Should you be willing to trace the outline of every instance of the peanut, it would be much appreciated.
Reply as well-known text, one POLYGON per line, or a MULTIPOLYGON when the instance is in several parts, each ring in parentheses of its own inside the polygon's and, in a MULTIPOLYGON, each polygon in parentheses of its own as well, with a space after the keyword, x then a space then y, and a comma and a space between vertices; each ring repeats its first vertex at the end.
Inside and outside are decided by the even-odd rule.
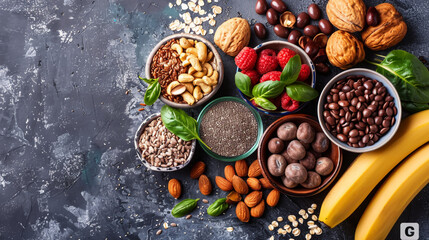
POLYGON ((207 57, 207 47, 204 43, 200 42, 197 42, 195 46, 197 51, 197 55, 200 62, 204 63, 206 61, 207 57))
POLYGON ((181 38, 179 41, 180 46, 185 49, 192 47, 192 45, 189 41, 189 40, 185 38, 181 38))
POLYGON ((190 93, 187 91, 185 92, 181 95, 185 102, 186 101, 189 105, 193 105, 195 102, 195 100, 191 93, 190 93))

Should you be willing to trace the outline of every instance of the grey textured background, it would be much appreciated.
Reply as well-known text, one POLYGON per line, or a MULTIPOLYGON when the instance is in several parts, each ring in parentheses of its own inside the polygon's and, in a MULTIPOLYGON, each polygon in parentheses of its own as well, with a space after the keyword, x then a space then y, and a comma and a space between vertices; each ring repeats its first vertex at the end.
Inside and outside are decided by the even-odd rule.
MULTIPOLYGON (((199 192, 197 181, 189 179, 189 168, 170 174, 150 172, 141 166, 133 148, 132 138, 137 127, 146 116, 158 111, 163 104, 159 102, 142 112, 137 111, 146 85, 139 82, 137 75, 144 72, 145 59, 156 42, 172 33, 168 28, 169 21, 178 17, 178 8, 168 8, 168 1, 103 0, 1 0, 0 5, 0 227, 0 239, 198 239, 268 239, 275 232, 268 232, 267 225, 278 216, 293 214, 315 202, 320 205, 327 191, 310 198, 295 198, 282 196, 279 206, 267 209, 264 217, 245 224, 235 218, 234 209, 229 209, 226 214, 216 218, 208 216, 205 212, 208 205, 200 203, 191 220, 175 219, 170 215, 170 210, 178 201, 172 199, 165 190, 169 178, 178 178, 185 187, 181 199, 203 197, 199 192), (177 223, 180 227, 167 229, 158 237, 155 233, 164 221, 177 223), (235 230, 230 233, 225 230, 232 225, 235 230)), ((427 20, 429 8, 428 1, 415 0, 390 1, 403 15, 410 29, 406 37, 397 47, 428 58, 428 46, 429 25, 427 20)), ((427 186, 411 203, 394 226, 388 239, 399 239, 399 222, 419 222, 421 239, 429 239, 429 189, 427 186)), ((259 21, 266 23, 265 18, 254 13, 254 0, 244 1, 221 1, 224 12, 216 18, 218 24, 231 17, 242 16, 252 24, 259 21)), ((362 205, 355 214, 333 230, 324 228, 324 235, 312 239, 353 239, 355 227, 363 209, 362 205)), ((238 94, 233 83, 234 66, 233 58, 223 55, 226 77, 217 97, 238 94)), ((209 158, 198 147, 195 160, 202 160, 208 164, 208 175, 214 184, 214 176, 222 174, 225 163, 209 158)), ((296 1, 286 0, 288 7, 296 14, 305 10, 311 2, 315 2, 324 8, 327 1, 296 1)), ((338 69, 328 76, 318 76, 317 89, 321 90, 326 82, 338 69)), ((207 199, 211 202, 227 194, 217 189, 207 199)), ((356 155, 345 153, 343 171, 356 155)), ((302 111, 315 115, 315 100, 302 111)), ((276 119, 263 116, 265 127, 276 119)), ((270 39, 278 39, 269 26, 270 39)), ((260 42, 253 36, 250 47, 260 42)), ((381 2, 370 0, 366 5, 375 5, 381 2)), ((196 117, 200 109, 194 109, 191 114, 196 117)), ((248 161, 256 159, 254 154, 248 161)), ((214 40, 210 34, 207 39, 214 40)))

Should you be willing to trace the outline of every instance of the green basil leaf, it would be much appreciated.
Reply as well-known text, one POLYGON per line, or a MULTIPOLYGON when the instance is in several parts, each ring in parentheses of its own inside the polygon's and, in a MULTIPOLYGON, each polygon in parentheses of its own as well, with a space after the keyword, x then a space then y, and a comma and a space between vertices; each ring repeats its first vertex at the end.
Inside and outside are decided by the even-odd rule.
POLYGON ((199 202, 199 197, 198 199, 185 199, 180 202, 172 209, 171 214, 176 218, 182 217, 188 214, 194 210, 197 205, 198 200, 199 202))
POLYGON ((161 91, 161 86, 158 81, 154 83, 149 85, 145 93, 144 97, 144 101, 146 105, 151 105, 159 98, 161 91))
POLYGON ((285 86, 285 83, 281 81, 265 81, 254 86, 252 92, 253 96, 257 97, 272 98, 279 96, 283 91, 285 86))
POLYGON ((263 97, 256 97, 253 99, 255 102, 255 103, 264 109, 273 111, 277 109, 277 108, 272 102, 267 99, 263 97))
POLYGON ((241 92, 247 96, 252 98, 253 97, 252 92, 251 80, 250 77, 240 72, 237 72, 235 75, 235 82, 236 86, 241 92))
POLYGON ((228 210, 229 205, 230 204, 226 203, 226 198, 220 198, 210 205, 207 209, 207 213, 211 216, 218 216, 223 213, 227 208, 228 210))
POLYGON ((304 102, 310 101, 318 97, 319 93, 315 89, 308 85, 303 82, 296 82, 292 84, 287 86, 286 85, 286 89, 288 96, 297 101, 304 102))
POLYGON ((186 114, 183 110, 174 108, 167 105, 164 105, 161 109, 161 119, 165 127, 171 132, 183 140, 188 141, 196 139, 209 149, 212 149, 206 145, 201 139, 198 134, 197 129, 197 121, 193 118, 186 114))
POLYGON ((281 74, 280 78, 283 83, 284 81, 286 85, 287 85, 291 84, 297 80, 301 67, 301 60, 299 55, 297 54, 291 58, 285 66, 281 74))
POLYGON ((152 84, 158 81, 158 79, 151 79, 143 78, 139 76, 138 76, 140 80, 141 80, 147 83, 148 84, 152 84))
POLYGON ((414 113, 429 109, 429 103, 420 103, 406 102, 402 102, 402 105, 404 109, 411 113, 414 113))

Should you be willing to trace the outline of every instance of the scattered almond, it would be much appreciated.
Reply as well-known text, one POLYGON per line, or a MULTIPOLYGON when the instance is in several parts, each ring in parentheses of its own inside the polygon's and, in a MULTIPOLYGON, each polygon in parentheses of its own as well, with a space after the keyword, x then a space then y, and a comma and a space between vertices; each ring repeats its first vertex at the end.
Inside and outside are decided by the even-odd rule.
POLYGON ((276 206, 278 204, 280 197, 280 193, 277 189, 273 189, 269 194, 266 199, 268 205, 272 207, 276 206))
POLYGON ((226 200, 226 202, 229 204, 235 204, 239 202, 242 198, 240 194, 234 191, 232 191, 227 195, 226 200))
POLYGON ((196 162, 192 168, 190 173, 190 177, 193 179, 197 179, 204 173, 206 166, 205 162, 199 161, 197 162, 196 162))
POLYGON ((224 174, 226 179, 231 182, 232 182, 232 179, 235 174, 235 171, 233 166, 231 165, 227 165, 224 170, 224 174))
POLYGON ((235 162, 235 169, 236 173, 239 177, 243 177, 247 176, 248 172, 248 166, 246 161, 244 160, 240 160, 235 162))
POLYGON ((248 222, 250 219, 250 213, 248 208, 244 202, 241 201, 237 203, 236 210, 236 215, 239 220, 243 222, 248 222))
POLYGON ((246 181, 248 185, 252 190, 256 190, 256 191, 261 189, 261 187, 262 187, 260 182, 257 178, 253 178, 251 177, 246 180, 246 181))
POLYGON ((180 197, 181 193, 181 186, 180 182, 176 179, 171 179, 168 183, 168 190, 171 195, 172 196, 176 199, 178 199, 180 197))
POLYGON ((210 194, 212 190, 212 186, 210 181, 208 177, 204 174, 199 177, 199 186, 200 192, 204 195, 208 195, 210 194))
POLYGON ((250 208, 251 208, 257 205, 262 199, 262 192, 260 191, 253 191, 245 197, 244 201, 246 205, 250 208))
POLYGON ((236 175, 233 176, 232 184, 235 191, 240 194, 247 194, 249 190, 248 187, 248 186, 244 180, 238 176, 236 175))
POLYGON ((254 177, 252 178, 258 177, 260 176, 262 172, 260 167, 259 162, 260 161, 257 160, 253 161, 248 170, 248 177, 254 177))
POLYGON ((252 217, 258 218, 262 216, 264 212, 265 208, 265 203, 264 199, 262 199, 259 204, 254 207, 250 209, 250 213, 252 217))
POLYGON ((259 180, 263 188, 268 189, 273 189, 273 187, 269 181, 268 179, 264 178, 260 178, 259 180))
POLYGON ((226 191, 231 191, 233 188, 232 183, 230 182, 226 179, 222 177, 218 176, 216 176, 215 181, 217 185, 221 190, 226 191))

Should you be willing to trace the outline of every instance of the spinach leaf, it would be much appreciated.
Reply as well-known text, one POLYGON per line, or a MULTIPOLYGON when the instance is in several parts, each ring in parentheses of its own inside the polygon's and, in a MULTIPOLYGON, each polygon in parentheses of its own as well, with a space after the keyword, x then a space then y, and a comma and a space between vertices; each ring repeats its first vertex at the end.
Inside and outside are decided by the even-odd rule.
POLYGON ((417 103, 429 103, 429 71, 417 57, 403 50, 392 50, 381 63, 369 62, 379 67, 375 70, 390 80, 398 92, 402 101, 417 103))
POLYGON ((241 92, 247 96, 253 98, 251 86, 251 81, 250 77, 240 72, 237 72, 235 75, 235 83, 237 87, 241 92))
POLYGON ((318 97, 319 93, 314 89, 310 86, 304 83, 305 82, 299 82, 299 81, 287 86, 286 85, 286 89, 288 96, 297 101, 304 102, 310 101, 318 97))
POLYGON ((138 76, 140 80, 141 80, 147 83, 148 84, 152 84, 158 81, 158 79, 151 79, 143 78, 140 76, 138 76))
POLYGON ((252 91, 253 96, 257 97, 272 98, 279 96, 283 91, 285 86, 285 83, 281 81, 265 81, 254 86, 253 90, 252 91))
POLYGON ((177 136, 183 140, 188 141, 196 139, 209 149, 212 149, 204 143, 201 139, 198 134, 197 127, 197 121, 193 118, 186 114, 183 110, 174 108, 167 105, 164 105, 161 109, 161 118, 164 125, 167 129, 177 136))
POLYGON ((291 58, 285 66, 281 74, 280 78, 283 83, 284 81, 286 85, 292 84, 292 83, 296 81, 299 75, 299 73, 301 69, 301 60, 299 55, 297 54, 291 58))
POLYGON ((161 87, 160 83, 156 80, 156 81, 149 85, 145 93, 144 97, 144 101, 146 105, 151 105, 159 98, 161 91, 161 87))
POLYGON ((258 105, 264 109, 273 111, 274 110, 278 109, 277 108, 272 102, 267 99, 263 97, 255 97, 253 99, 257 105, 258 105))

